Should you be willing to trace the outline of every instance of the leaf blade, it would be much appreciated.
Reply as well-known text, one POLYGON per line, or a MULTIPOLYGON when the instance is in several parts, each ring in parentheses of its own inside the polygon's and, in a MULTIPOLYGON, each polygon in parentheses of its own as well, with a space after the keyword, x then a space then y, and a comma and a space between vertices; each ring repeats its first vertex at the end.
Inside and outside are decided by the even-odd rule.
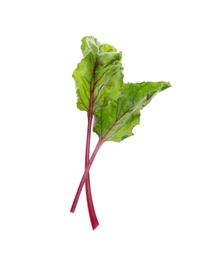
POLYGON ((72 75, 74 79, 76 84, 77 96, 77 109, 84 111, 88 111, 90 106, 90 98, 91 94, 94 101, 93 106, 93 114, 99 109, 99 107, 109 100, 116 100, 119 96, 119 91, 121 86, 123 82, 123 69, 121 61, 122 59, 122 53, 117 51, 112 45, 106 44, 100 44, 95 38, 91 36, 87 36, 82 39, 82 45, 81 47, 84 57, 78 64, 72 75))
POLYGON ((131 83, 123 84, 121 90, 121 94, 118 100, 111 101, 105 106, 98 110, 96 114, 95 119, 93 130, 98 136, 106 141, 112 141, 119 142, 128 137, 133 136, 132 130, 136 125, 140 123, 140 112, 142 108, 146 106, 157 93, 169 87, 170 87, 170 83, 161 81, 163 82, 153 82, 131 83))

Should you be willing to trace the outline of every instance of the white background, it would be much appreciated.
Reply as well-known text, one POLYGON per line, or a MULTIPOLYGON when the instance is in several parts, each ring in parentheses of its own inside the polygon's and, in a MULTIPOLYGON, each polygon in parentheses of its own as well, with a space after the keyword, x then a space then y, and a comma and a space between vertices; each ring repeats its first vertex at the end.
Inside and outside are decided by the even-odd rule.
MULTIPOLYGON (((217 88, 218 46, 217 29, 218 19, 216 1, 209 0, 205 1, 157 1, 117 1, 87 1, 25 1, 1 1, 0 8, 0 181, 0 260, 18 259, 27 260, 67 259, 83 260, 87 259, 104 260, 110 259, 169 260, 218 259, 218 163, 217 88), (71 74, 82 57, 80 49, 80 39, 87 35, 92 35, 102 42, 111 44, 123 52, 123 61, 125 81, 171 81, 172 87, 157 95, 142 113, 141 124, 134 129, 135 135, 118 144, 110 142, 104 144, 93 165, 91 172, 93 195, 100 226, 93 232, 88 217, 84 191, 74 215, 69 212, 73 197, 83 172, 86 125, 86 114, 77 110, 75 88, 71 74)), ((98 138, 93 134, 93 146, 98 138)))

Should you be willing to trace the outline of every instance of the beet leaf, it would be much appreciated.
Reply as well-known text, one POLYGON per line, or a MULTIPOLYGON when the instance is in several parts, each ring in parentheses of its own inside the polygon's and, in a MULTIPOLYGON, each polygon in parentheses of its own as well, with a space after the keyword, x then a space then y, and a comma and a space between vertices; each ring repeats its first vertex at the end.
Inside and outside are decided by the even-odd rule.
MULTIPOLYGON (((72 76, 75 79, 77 91, 77 108, 87 112, 87 119, 88 117, 85 157, 85 168, 88 166, 90 150, 91 132, 93 116, 100 107, 109 100, 114 100, 118 98, 120 93, 119 93, 123 80, 123 74, 122 72, 123 68, 121 63, 122 53, 117 51, 114 47, 108 44, 100 44, 93 36, 83 37, 81 47, 84 57, 74 71, 72 76)), ((94 230, 99 225, 92 198, 90 181, 90 177, 88 174, 86 181, 86 193, 88 209, 92 226, 94 230)), ((74 212, 73 208, 70 212, 74 212)))

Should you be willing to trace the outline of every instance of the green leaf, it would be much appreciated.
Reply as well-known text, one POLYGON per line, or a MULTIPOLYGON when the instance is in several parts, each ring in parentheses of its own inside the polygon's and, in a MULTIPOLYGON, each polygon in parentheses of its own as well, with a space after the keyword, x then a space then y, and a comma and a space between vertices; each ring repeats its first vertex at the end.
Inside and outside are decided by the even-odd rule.
POLYGON ((87 36, 82 39, 82 43, 81 47, 84 57, 78 65, 74 71, 72 75, 74 79, 76 84, 77 94, 77 105, 78 109, 82 110, 89 111, 91 105, 94 113, 105 103, 110 100, 116 100, 119 96, 120 92, 120 88, 123 82, 123 75, 122 71, 123 69, 121 61, 122 57, 122 53, 117 51, 114 47, 108 44, 100 44, 95 38, 91 36, 87 36))
POLYGON ((149 103, 155 94, 169 87, 170 87, 170 83, 164 82, 144 82, 140 83, 131 83, 123 84, 121 88, 121 92, 120 97, 116 100, 107 102, 109 104, 104 106, 96 112, 95 119, 93 131, 97 133, 99 137, 103 139, 103 141, 112 141, 119 142, 128 137, 133 135, 132 130, 140 121, 140 110, 149 103))

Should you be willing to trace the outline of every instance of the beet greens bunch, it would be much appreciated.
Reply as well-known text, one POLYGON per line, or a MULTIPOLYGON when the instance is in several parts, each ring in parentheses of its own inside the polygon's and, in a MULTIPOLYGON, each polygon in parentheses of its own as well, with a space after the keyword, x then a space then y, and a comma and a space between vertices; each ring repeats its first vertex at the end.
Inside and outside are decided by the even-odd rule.
POLYGON ((101 44, 93 36, 87 36, 82 39, 81 49, 84 57, 79 63, 72 75, 75 81, 77 92, 77 108, 82 111, 86 111, 87 115, 87 130, 85 154, 85 170, 78 188, 70 211, 73 213, 75 211, 82 189, 85 184, 88 209, 92 228, 95 229, 99 224, 95 211, 92 198, 90 182, 90 168, 100 148, 104 142, 109 141, 121 142, 124 139, 133 135, 132 130, 140 121, 140 110, 148 104, 157 93, 171 86, 169 82, 153 82, 131 83, 123 83, 122 53, 117 51, 114 47, 108 44, 101 44), (98 135, 99 139, 90 157, 90 146, 92 127, 94 132, 98 135))

